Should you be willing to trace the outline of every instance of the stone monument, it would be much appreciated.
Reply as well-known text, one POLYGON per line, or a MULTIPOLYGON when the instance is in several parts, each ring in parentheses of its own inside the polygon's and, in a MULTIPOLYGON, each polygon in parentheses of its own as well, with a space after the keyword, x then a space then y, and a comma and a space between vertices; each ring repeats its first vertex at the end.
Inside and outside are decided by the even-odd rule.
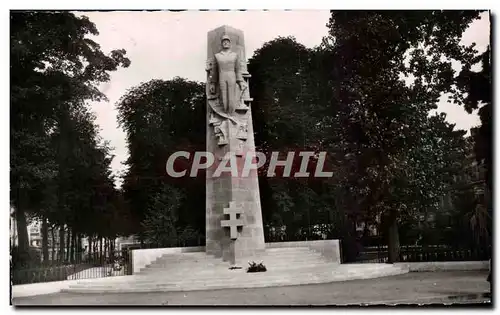
POLYGON ((207 169, 206 188, 206 253, 219 257, 233 265, 240 263, 245 257, 256 257, 265 250, 265 246, 257 172, 253 169, 249 176, 241 176, 241 172, 247 152, 255 152, 251 107, 251 100, 249 92, 249 83, 250 75, 247 70, 243 32, 228 26, 223 26, 208 32, 206 69, 207 75, 206 91, 207 99, 207 151, 213 154, 215 158, 214 167, 207 169), (238 176, 227 172, 213 175, 219 163, 224 163, 229 167, 231 162, 237 164, 238 176))

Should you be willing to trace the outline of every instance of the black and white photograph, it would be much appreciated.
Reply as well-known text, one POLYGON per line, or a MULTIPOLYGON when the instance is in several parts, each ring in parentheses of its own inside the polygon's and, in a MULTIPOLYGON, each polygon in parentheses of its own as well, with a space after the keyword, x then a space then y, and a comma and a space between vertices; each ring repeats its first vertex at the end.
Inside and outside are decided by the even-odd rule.
POLYGON ((90 306, 319 307, 448 307, 492 309, 494 197, 492 74, 494 11, 487 9, 354 10, 336 9, 333 1, 330 9, 208 9, 102 10, 10 9, 9 14, 9 123, 9 189, 10 307, 17 311, 32 306, 90 306))

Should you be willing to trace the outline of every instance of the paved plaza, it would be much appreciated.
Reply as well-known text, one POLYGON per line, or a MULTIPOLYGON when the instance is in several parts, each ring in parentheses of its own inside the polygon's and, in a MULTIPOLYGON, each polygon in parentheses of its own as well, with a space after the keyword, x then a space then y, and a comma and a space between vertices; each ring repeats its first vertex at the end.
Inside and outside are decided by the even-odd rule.
POLYGON ((487 272, 469 271, 455 272, 432 272, 412 273, 396 276, 365 280, 357 280, 325 284, 251 289, 228 289, 204 291, 153 293, 93 294, 77 294, 63 293, 13 299, 13 304, 17 306, 30 305, 77 305, 81 306, 92 305, 202 305, 206 306, 221 305, 264 305, 268 306, 277 305, 353 305, 366 304, 370 305, 391 304, 422 304, 479 303, 490 305, 490 300, 487 296, 490 291, 490 285, 486 280, 487 272))

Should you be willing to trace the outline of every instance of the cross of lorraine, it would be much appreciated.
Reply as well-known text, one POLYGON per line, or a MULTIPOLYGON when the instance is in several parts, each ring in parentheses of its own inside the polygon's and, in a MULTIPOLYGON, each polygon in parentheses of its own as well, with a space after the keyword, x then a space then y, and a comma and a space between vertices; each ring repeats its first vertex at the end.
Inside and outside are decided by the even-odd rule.
POLYGON ((229 227, 230 229, 230 236, 231 240, 236 240, 238 235, 237 231, 238 227, 243 227, 244 224, 242 218, 241 220, 241 216, 243 212, 241 207, 236 205, 237 204, 233 201, 232 200, 229 204, 229 208, 224 208, 223 210, 223 214, 225 215, 229 215, 229 220, 222 220, 221 222, 221 226, 224 227, 229 227))

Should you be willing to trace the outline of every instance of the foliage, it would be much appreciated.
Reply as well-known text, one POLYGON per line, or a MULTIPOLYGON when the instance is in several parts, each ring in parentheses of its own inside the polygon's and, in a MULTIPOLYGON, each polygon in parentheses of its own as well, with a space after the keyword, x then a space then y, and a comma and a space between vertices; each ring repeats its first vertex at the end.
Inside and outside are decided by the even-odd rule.
POLYGON ((491 244, 492 216, 492 189, 493 175, 492 134, 493 130, 492 119, 492 113, 493 109, 492 100, 491 50, 489 45, 485 52, 476 57, 471 63, 466 65, 461 71, 458 77, 455 79, 458 91, 463 93, 461 98, 459 104, 464 106, 465 110, 469 113, 477 110, 481 122, 481 126, 471 129, 472 140, 474 144, 473 151, 477 162, 480 166, 484 165, 486 169, 485 178, 486 186, 485 199, 477 201, 475 205, 469 209, 467 215, 477 243, 481 245, 491 244), (481 69, 478 73, 471 70, 471 65, 481 63, 481 69))
MULTIPOLYGON (((284 153, 295 152, 291 176, 300 168, 301 158, 297 155, 301 151, 310 151, 317 152, 325 148, 325 141, 332 138, 326 133, 333 117, 326 116, 325 106, 329 96, 327 87, 320 81, 322 77, 321 64, 326 59, 319 51, 307 49, 292 37, 278 37, 256 50, 248 65, 252 78, 249 91, 254 99, 252 106, 256 146, 259 151, 268 155, 268 161, 272 150, 284 153)), ((304 229, 306 238, 312 238, 310 229, 302 228, 329 220, 331 208, 327 201, 328 190, 325 186, 327 181, 312 178, 297 180, 290 178, 280 178, 282 171, 279 167, 276 171, 279 177, 270 178, 266 176, 269 164, 267 162, 259 171, 262 176, 259 177, 264 221, 268 223, 269 229, 279 229, 285 225, 287 239, 302 238, 304 229)), ((314 157, 308 171, 314 173, 314 157)))
POLYGON ((477 72, 471 71, 469 67, 464 67, 456 79, 456 83, 460 91, 466 95, 462 103, 468 113, 472 113, 474 110, 478 110, 478 114, 480 118, 481 124, 479 127, 473 128, 472 133, 474 140, 474 151, 477 161, 486 165, 486 182, 491 192, 493 175, 492 166, 492 88, 491 63, 491 50, 489 46, 486 51, 473 60, 474 64, 481 63, 481 71, 477 72))
POLYGON ((26 269, 28 268, 17 269, 20 267, 15 267, 12 273, 12 283, 15 285, 27 284, 36 283, 58 281, 63 281, 67 280, 70 275, 75 271, 74 267, 69 265, 62 265, 60 266, 55 266, 32 268, 26 269))
MULTIPOLYGON (((190 177, 172 178, 167 176, 165 169, 168 157, 174 152, 179 151, 195 152, 205 150, 205 128, 199 128, 205 125, 205 86, 199 83, 176 78, 169 81, 153 80, 133 88, 121 98, 117 106, 119 113, 119 122, 127 134, 127 143, 130 155, 126 163, 128 167, 123 186, 125 199, 135 220, 142 222, 147 218, 144 205, 152 211, 163 213, 165 219, 175 212, 175 220, 172 219, 172 236, 180 234, 182 242, 192 242, 193 233, 203 234, 205 229, 205 212, 199 210, 205 208, 203 196, 205 192, 205 175, 200 172, 197 178, 190 177), (168 194, 168 189, 182 190, 185 197, 181 203, 169 206, 170 196, 160 194, 168 194), (155 203, 160 207, 153 210, 155 203), (197 232, 191 233, 188 227, 197 232)), ((161 223, 151 223, 153 219, 150 214, 145 225, 133 232, 148 233, 144 227, 161 223)), ((178 171, 187 169, 186 165, 175 164, 174 168, 178 171)))
POLYGON ((177 232, 178 244, 179 246, 184 247, 192 246, 196 246, 200 245, 200 239, 203 238, 203 234, 188 225, 187 227, 181 228, 179 227, 177 232))
MULTIPOLYGON (((277 150, 284 152, 298 148, 314 151, 328 151, 328 164, 335 172, 335 177, 328 180, 297 180, 261 177, 260 184, 264 219, 270 227, 286 226, 288 235, 299 238, 304 228, 327 222, 336 225, 347 251, 354 248, 354 222, 360 221, 377 224, 381 215, 390 215, 390 223, 396 218, 401 221, 418 220, 420 215, 437 210, 438 200, 451 185, 453 175, 462 170, 464 132, 453 130, 454 126, 445 122, 445 115, 429 116, 443 88, 428 85, 423 78, 409 85, 399 76, 401 72, 416 72, 416 65, 406 67, 403 62, 406 51, 400 45, 410 48, 419 38, 407 38, 408 44, 400 41, 408 34, 385 34, 382 29, 393 27, 391 19, 375 11, 369 14, 333 12, 330 26, 332 44, 308 50, 291 38, 277 38, 256 51, 249 64, 249 70, 252 74, 251 94, 254 98, 253 109, 257 147, 264 152, 277 150), (352 23, 353 18, 359 19, 358 23, 352 23)), ((424 64, 416 51, 413 59, 432 71, 433 80, 444 86, 444 70, 434 69, 439 64, 424 64)), ((468 50, 464 47, 461 53, 467 57, 468 50)), ((313 238, 309 231, 305 238, 313 238)), ((394 18, 401 23, 403 17, 394 18)))
POLYGON ((102 52, 100 46, 87 36, 99 34, 95 25, 85 17, 77 17, 70 12, 13 11, 10 16, 11 24, 11 102, 10 106, 11 138, 11 204, 15 209, 19 232, 20 251, 27 251, 26 216, 48 219, 50 224, 68 228, 73 231, 73 239, 78 234, 106 234, 109 230, 94 222, 110 223, 100 219, 110 215, 107 201, 115 192, 109 167, 111 158, 107 144, 100 144, 94 117, 87 107, 86 101, 105 100, 105 96, 98 88, 100 83, 110 81, 110 72, 122 67, 128 67, 130 62, 125 56, 125 50, 114 50, 107 55, 102 52))
POLYGON ((150 202, 152 203, 147 208, 146 216, 142 224, 144 228, 146 241, 150 244, 154 244, 158 247, 176 247, 178 238, 177 233, 178 210, 182 197, 182 192, 168 186, 163 186, 150 202))
POLYGON ((333 87, 340 119, 343 148, 347 158, 343 162, 352 167, 342 180, 354 196, 356 215, 364 217, 384 216, 383 224, 389 237, 390 255, 391 261, 397 260, 399 243, 397 225, 401 218, 423 213, 436 204, 436 200, 451 181, 451 175, 459 170, 451 166, 461 151, 449 152, 439 138, 446 137, 445 143, 459 141, 461 135, 433 131, 434 128, 447 129, 443 117, 428 118, 430 110, 435 109, 440 96, 444 93, 455 91, 454 72, 451 66, 452 58, 467 65, 472 62, 475 53, 474 46, 467 47, 460 44, 461 35, 471 22, 478 18, 479 11, 426 11, 412 12, 390 11, 342 11, 332 13, 329 25, 329 39, 325 40, 338 61, 331 74, 332 80, 340 83, 333 87))
POLYGON ((37 266, 40 264, 41 260, 40 252, 35 249, 30 247, 28 251, 20 251, 18 246, 14 246, 10 249, 11 263, 11 268, 17 268, 33 266, 37 266))
POLYGON ((462 181, 461 184, 464 188, 454 193, 452 197, 453 207, 452 217, 454 226, 456 227, 456 231, 453 235, 453 241, 461 245, 485 247, 491 245, 491 213, 484 208, 484 203, 478 197, 469 183, 462 181))

